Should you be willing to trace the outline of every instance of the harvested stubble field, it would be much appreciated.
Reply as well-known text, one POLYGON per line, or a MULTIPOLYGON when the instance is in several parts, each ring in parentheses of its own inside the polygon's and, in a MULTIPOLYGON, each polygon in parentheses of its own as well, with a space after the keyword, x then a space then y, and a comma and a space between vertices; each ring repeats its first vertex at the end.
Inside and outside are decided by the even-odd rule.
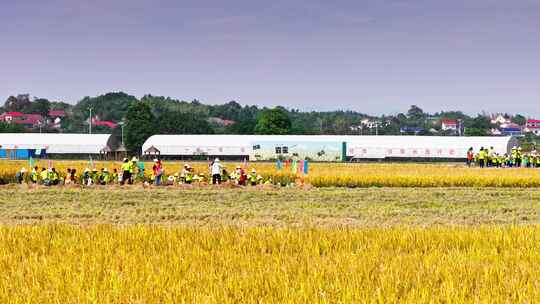
POLYGON ((173 188, 145 189, 140 187, 79 189, 67 188, 30 188, 11 184, 0 188, 0 303, 310 303, 314 302, 371 303, 443 303, 487 302, 492 303, 531 303, 540 301, 540 223, 540 189, 452 188, 379 188, 357 189, 335 188, 309 189, 201 189, 185 190, 173 188))

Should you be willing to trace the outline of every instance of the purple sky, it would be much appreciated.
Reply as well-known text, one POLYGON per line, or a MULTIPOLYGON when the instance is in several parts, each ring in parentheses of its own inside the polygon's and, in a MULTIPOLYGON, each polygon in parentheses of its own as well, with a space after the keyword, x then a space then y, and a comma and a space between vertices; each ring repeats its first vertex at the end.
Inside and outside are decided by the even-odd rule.
POLYGON ((517 112, 540 118, 540 1, 536 0, 372 0, 336 1, 318 0, 228 1, 133 0, 0 0, 0 100, 12 94, 23 93, 73 103, 84 97, 120 90, 140 97, 147 93, 187 100, 198 99, 205 103, 216 104, 236 100, 242 104, 280 105, 307 110, 349 109, 374 114, 403 112, 413 103, 429 111, 454 110, 476 113, 483 110, 517 112))

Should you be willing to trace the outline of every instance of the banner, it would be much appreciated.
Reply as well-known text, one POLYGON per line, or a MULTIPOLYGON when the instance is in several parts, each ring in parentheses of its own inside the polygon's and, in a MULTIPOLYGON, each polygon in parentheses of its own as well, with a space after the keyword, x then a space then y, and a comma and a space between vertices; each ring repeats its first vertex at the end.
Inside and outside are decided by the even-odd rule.
POLYGON ((298 167, 297 160, 293 160, 292 162, 291 169, 292 173, 296 174, 297 172, 298 167))
POLYGON ((278 159, 276 162, 276 167, 278 171, 281 171, 282 169, 282 164, 280 160, 278 159))
POLYGON ((309 171, 309 164, 308 160, 305 160, 304 163, 304 174, 307 175, 309 171))

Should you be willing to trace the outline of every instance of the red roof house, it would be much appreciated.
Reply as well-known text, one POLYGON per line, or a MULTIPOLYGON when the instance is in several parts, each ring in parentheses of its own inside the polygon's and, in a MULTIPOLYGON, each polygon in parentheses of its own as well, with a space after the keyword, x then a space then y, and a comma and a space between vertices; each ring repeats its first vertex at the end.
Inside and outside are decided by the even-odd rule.
POLYGON ((456 120, 446 119, 444 120, 442 120, 441 127, 442 125, 442 130, 456 130, 458 126, 458 124, 456 120))
POLYGON ((118 125, 119 124, 109 121, 93 121, 93 125, 96 126, 104 126, 109 128, 112 129, 116 128, 118 125))
POLYGON ((24 126, 32 127, 39 124, 42 120, 43 122, 43 117, 39 114, 22 114, 24 115, 20 117, 21 119, 14 120, 13 123, 21 125, 26 125, 24 126))

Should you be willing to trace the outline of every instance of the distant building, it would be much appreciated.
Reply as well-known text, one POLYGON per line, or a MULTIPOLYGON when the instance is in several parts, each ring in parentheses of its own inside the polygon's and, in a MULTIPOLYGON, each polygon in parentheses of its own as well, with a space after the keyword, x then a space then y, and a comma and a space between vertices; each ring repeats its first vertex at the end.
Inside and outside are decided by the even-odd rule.
POLYGON ((532 133, 536 135, 540 135, 540 120, 532 119, 528 119, 530 120, 527 120, 524 132, 528 132, 532 133))
POLYGON ((456 131, 458 128, 458 123, 456 120, 446 119, 444 120, 442 120, 441 125, 442 130, 444 131, 453 130, 451 131, 456 131))
POLYGON ((22 125, 28 128, 32 128, 38 126, 43 123, 44 119, 43 118, 40 114, 23 114, 22 119, 14 121, 13 123, 17 124, 22 125))
POLYGON ((93 124, 95 126, 103 126, 107 127, 111 129, 115 129, 118 125, 117 123, 110 121, 93 121, 92 125, 93 124))
POLYGON ((13 121, 21 119, 24 114, 20 112, 7 112, 0 115, 0 121, 6 122, 9 123, 13 122, 13 121))
POLYGON ((504 124, 511 123, 511 119, 506 117, 501 114, 497 114, 499 115, 495 115, 491 116, 490 120, 491 124, 504 124))
POLYGON ((500 128, 501 135, 508 136, 519 136, 523 135, 523 133, 521 127, 517 126, 519 127, 512 127, 500 128))
POLYGON ((224 119, 217 117, 211 117, 207 120, 212 124, 213 124, 224 127, 227 127, 235 124, 237 122, 230 120, 224 119))
POLYGON ((22 125, 29 128, 35 127, 43 123, 44 119, 40 114, 26 114, 19 112, 7 112, 0 115, 0 121, 6 122, 6 123, 22 125))

